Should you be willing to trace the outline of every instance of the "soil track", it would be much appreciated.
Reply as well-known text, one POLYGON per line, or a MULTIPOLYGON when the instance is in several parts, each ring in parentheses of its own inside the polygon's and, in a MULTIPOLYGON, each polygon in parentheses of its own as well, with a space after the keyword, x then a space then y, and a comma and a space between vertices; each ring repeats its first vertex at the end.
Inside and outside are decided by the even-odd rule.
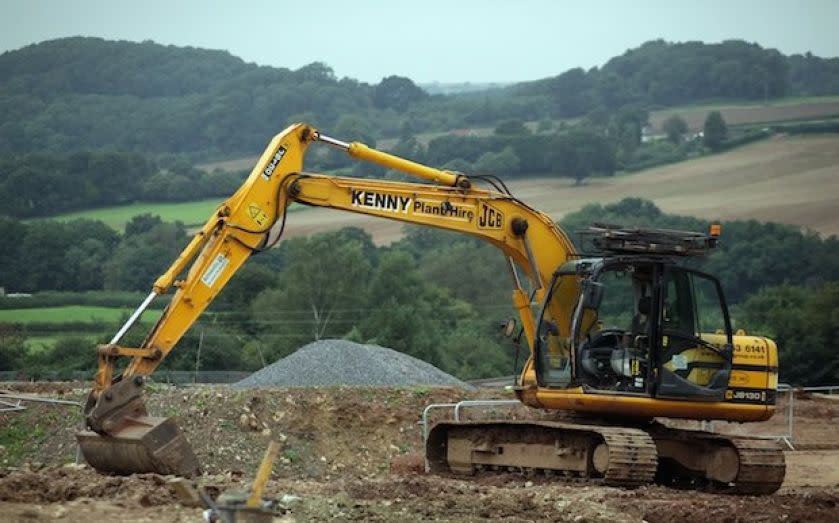
MULTIPOLYGON (((283 449, 266 493, 270 497, 296 496, 280 504, 281 521, 477 521, 489 518, 505 521, 658 521, 836 521, 839 514, 839 433, 829 430, 839 418, 839 402, 818 396, 797 400, 796 444, 821 445, 822 449, 787 452, 788 478, 779 493, 763 497, 736 497, 651 486, 630 490, 562 482, 550 477, 507 474, 468 478, 419 474, 421 435, 416 423, 424 404, 477 397, 498 397, 498 391, 467 392, 455 389, 404 388, 346 388, 233 391, 227 387, 193 387, 182 389, 153 386, 148 403, 153 414, 175 415, 207 471, 197 482, 214 495, 226 489, 245 489, 269 437, 282 442, 283 449)), ((73 433, 79 419, 64 407, 34 405, 23 412, 6 414, 0 421, 0 427, 14 425, 27 431, 20 447, 0 449, 0 500, 0 521, 84 521, 108 518, 114 521, 199 521, 200 510, 180 506, 167 482, 170 478, 149 474, 121 477, 102 476, 83 466, 67 465, 74 457, 73 433)), ((80 398, 84 391, 59 384, 54 390, 44 384, 27 393, 63 392, 63 398, 80 398)), ((783 419, 747 426, 752 434, 775 433, 785 423, 783 419)), ((511 414, 521 417, 535 414, 527 408, 516 408, 511 414)))
MULTIPOLYGON (((575 186, 572 180, 561 178, 531 178, 508 183, 513 193, 525 202, 557 219, 590 203, 608 204, 633 195, 652 200, 665 212, 695 216, 713 220, 754 219, 798 225, 826 235, 839 234, 839 135, 777 137, 721 154, 710 156, 623 176, 590 179, 583 186, 575 186)), ((390 243, 402 237, 403 225, 399 222, 384 220, 363 215, 318 208, 313 208, 289 216, 285 233, 289 238, 353 225, 367 230, 378 244, 390 243)))

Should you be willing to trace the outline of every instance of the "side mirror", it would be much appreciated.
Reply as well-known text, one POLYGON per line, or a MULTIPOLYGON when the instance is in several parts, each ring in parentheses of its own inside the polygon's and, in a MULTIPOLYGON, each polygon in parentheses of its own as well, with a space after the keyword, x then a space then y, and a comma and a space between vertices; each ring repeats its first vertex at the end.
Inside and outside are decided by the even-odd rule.
POLYGON ((598 309, 602 300, 603 294, 603 284, 590 280, 583 280, 581 284, 581 293, 582 307, 585 309, 598 309))
POLYGON ((500 325, 504 336, 509 338, 513 336, 515 332, 515 329, 517 324, 515 318, 510 318, 505 322, 500 325))

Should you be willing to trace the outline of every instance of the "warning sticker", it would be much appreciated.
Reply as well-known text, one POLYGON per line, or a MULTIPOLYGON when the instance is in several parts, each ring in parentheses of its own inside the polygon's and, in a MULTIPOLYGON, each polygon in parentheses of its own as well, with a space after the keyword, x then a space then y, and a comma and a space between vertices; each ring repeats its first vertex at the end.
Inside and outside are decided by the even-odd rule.
POLYGON ((268 216, 258 205, 254 203, 250 203, 248 207, 247 212, 250 217, 256 224, 260 226, 264 226, 268 221, 268 216))
POLYGON ((229 262, 229 259, 222 254, 219 254, 210 265, 201 278, 201 280, 207 287, 212 287, 218 278, 225 269, 229 262))

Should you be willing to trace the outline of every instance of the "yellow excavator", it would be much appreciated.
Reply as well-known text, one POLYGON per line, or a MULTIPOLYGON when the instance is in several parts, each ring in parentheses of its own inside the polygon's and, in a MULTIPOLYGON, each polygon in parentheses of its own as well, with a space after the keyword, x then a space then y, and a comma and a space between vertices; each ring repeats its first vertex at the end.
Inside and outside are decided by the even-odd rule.
POLYGON ((522 403, 546 413, 567 413, 553 419, 522 421, 440 422, 429 431, 425 455, 433 472, 473 474, 483 470, 528 470, 621 486, 636 486, 656 481, 674 485, 703 486, 749 495, 777 491, 785 475, 784 455, 772 441, 675 428, 656 421, 656 417, 751 422, 769 419, 774 412, 777 386, 777 348, 770 339, 733 333, 721 286, 715 277, 686 267, 685 258, 704 255, 716 245, 718 232, 710 234, 597 226, 586 231, 592 252, 579 252, 552 219, 513 196, 502 181, 492 176, 472 176, 429 167, 364 146, 335 140, 304 124, 293 124, 272 139, 244 184, 218 208, 169 269, 154 282, 153 290, 108 344, 98 346, 98 372, 84 410, 87 429, 76 435, 86 461, 99 471, 123 474, 141 472, 192 475, 201 471, 195 455, 173 419, 149 416, 142 397, 143 384, 249 256, 276 245, 286 224, 286 210, 292 202, 358 213, 464 233, 492 243, 507 258, 512 282, 512 301, 530 352, 514 390, 522 403), (316 141, 341 150, 353 157, 415 176, 434 183, 415 183, 310 174, 303 170, 306 149, 316 141), (125 347, 119 342, 153 300, 175 287, 170 304, 139 347, 125 347))

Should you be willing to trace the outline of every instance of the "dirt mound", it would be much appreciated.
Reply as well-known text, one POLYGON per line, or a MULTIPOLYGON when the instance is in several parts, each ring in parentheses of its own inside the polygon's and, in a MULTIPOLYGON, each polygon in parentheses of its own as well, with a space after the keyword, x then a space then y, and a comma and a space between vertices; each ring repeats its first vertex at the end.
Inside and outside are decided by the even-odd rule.
MULTIPOLYGON (((839 508, 839 494, 834 490, 815 490, 789 491, 771 496, 755 497, 730 496, 722 498, 718 495, 695 493, 678 498, 675 491, 658 487, 639 490, 636 500, 645 521, 652 523, 679 521, 690 523, 697 523, 711 521, 791 521, 812 523, 835 522, 839 508)), ((632 492, 624 496, 628 498, 636 494, 632 492)))
MULTIPOLYGON (((282 521, 402 521, 479 522, 488 519, 508 521, 628 522, 705 521, 777 521, 816 523, 836 520, 839 504, 839 450, 786 452, 787 480, 779 493, 760 497, 742 497, 668 488, 654 485, 631 490, 564 481, 560 478, 506 472, 472 476, 424 475, 422 438, 417 422, 425 404, 449 403, 468 398, 499 399, 499 391, 432 387, 365 387, 273 388, 234 391, 225 386, 172 387, 155 384, 148 389, 148 407, 153 414, 175 416, 207 473, 194 480, 213 496, 230 489, 246 490, 270 438, 283 444, 265 493, 270 499, 296 499, 286 503, 282 521)), ((111 521, 172 523, 201 520, 201 510, 179 506, 164 476, 145 474, 128 477, 101 476, 89 468, 59 465, 75 457, 74 434, 79 424, 77 409, 34 403, 25 410, 0 417, 0 436, 6 435, 0 453, 0 521, 111 521)), ((795 399, 800 412, 829 418, 797 418, 796 430, 803 442, 816 436, 838 442, 829 399, 795 399)), ((477 419, 481 413, 467 411, 477 419)))
POLYGON ((141 474, 125 477, 100 475, 88 467, 68 465, 61 467, 48 467, 16 471, 9 468, 0 472, 0 501, 24 503, 45 503, 70 501, 83 498, 103 498, 112 501, 132 501, 141 506, 173 505, 177 498, 166 484, 168 478, 155 474, 141 474))
POLYGON ((365 345, 343 340, 320 340, 302 347, 292 354, 258 371, 233 385, 234 389, 239 388, 354 385, 363 386, 397 386, 428 385, 471 388, 469 385, 425 362, 391 349, 375 345, 365 345))

